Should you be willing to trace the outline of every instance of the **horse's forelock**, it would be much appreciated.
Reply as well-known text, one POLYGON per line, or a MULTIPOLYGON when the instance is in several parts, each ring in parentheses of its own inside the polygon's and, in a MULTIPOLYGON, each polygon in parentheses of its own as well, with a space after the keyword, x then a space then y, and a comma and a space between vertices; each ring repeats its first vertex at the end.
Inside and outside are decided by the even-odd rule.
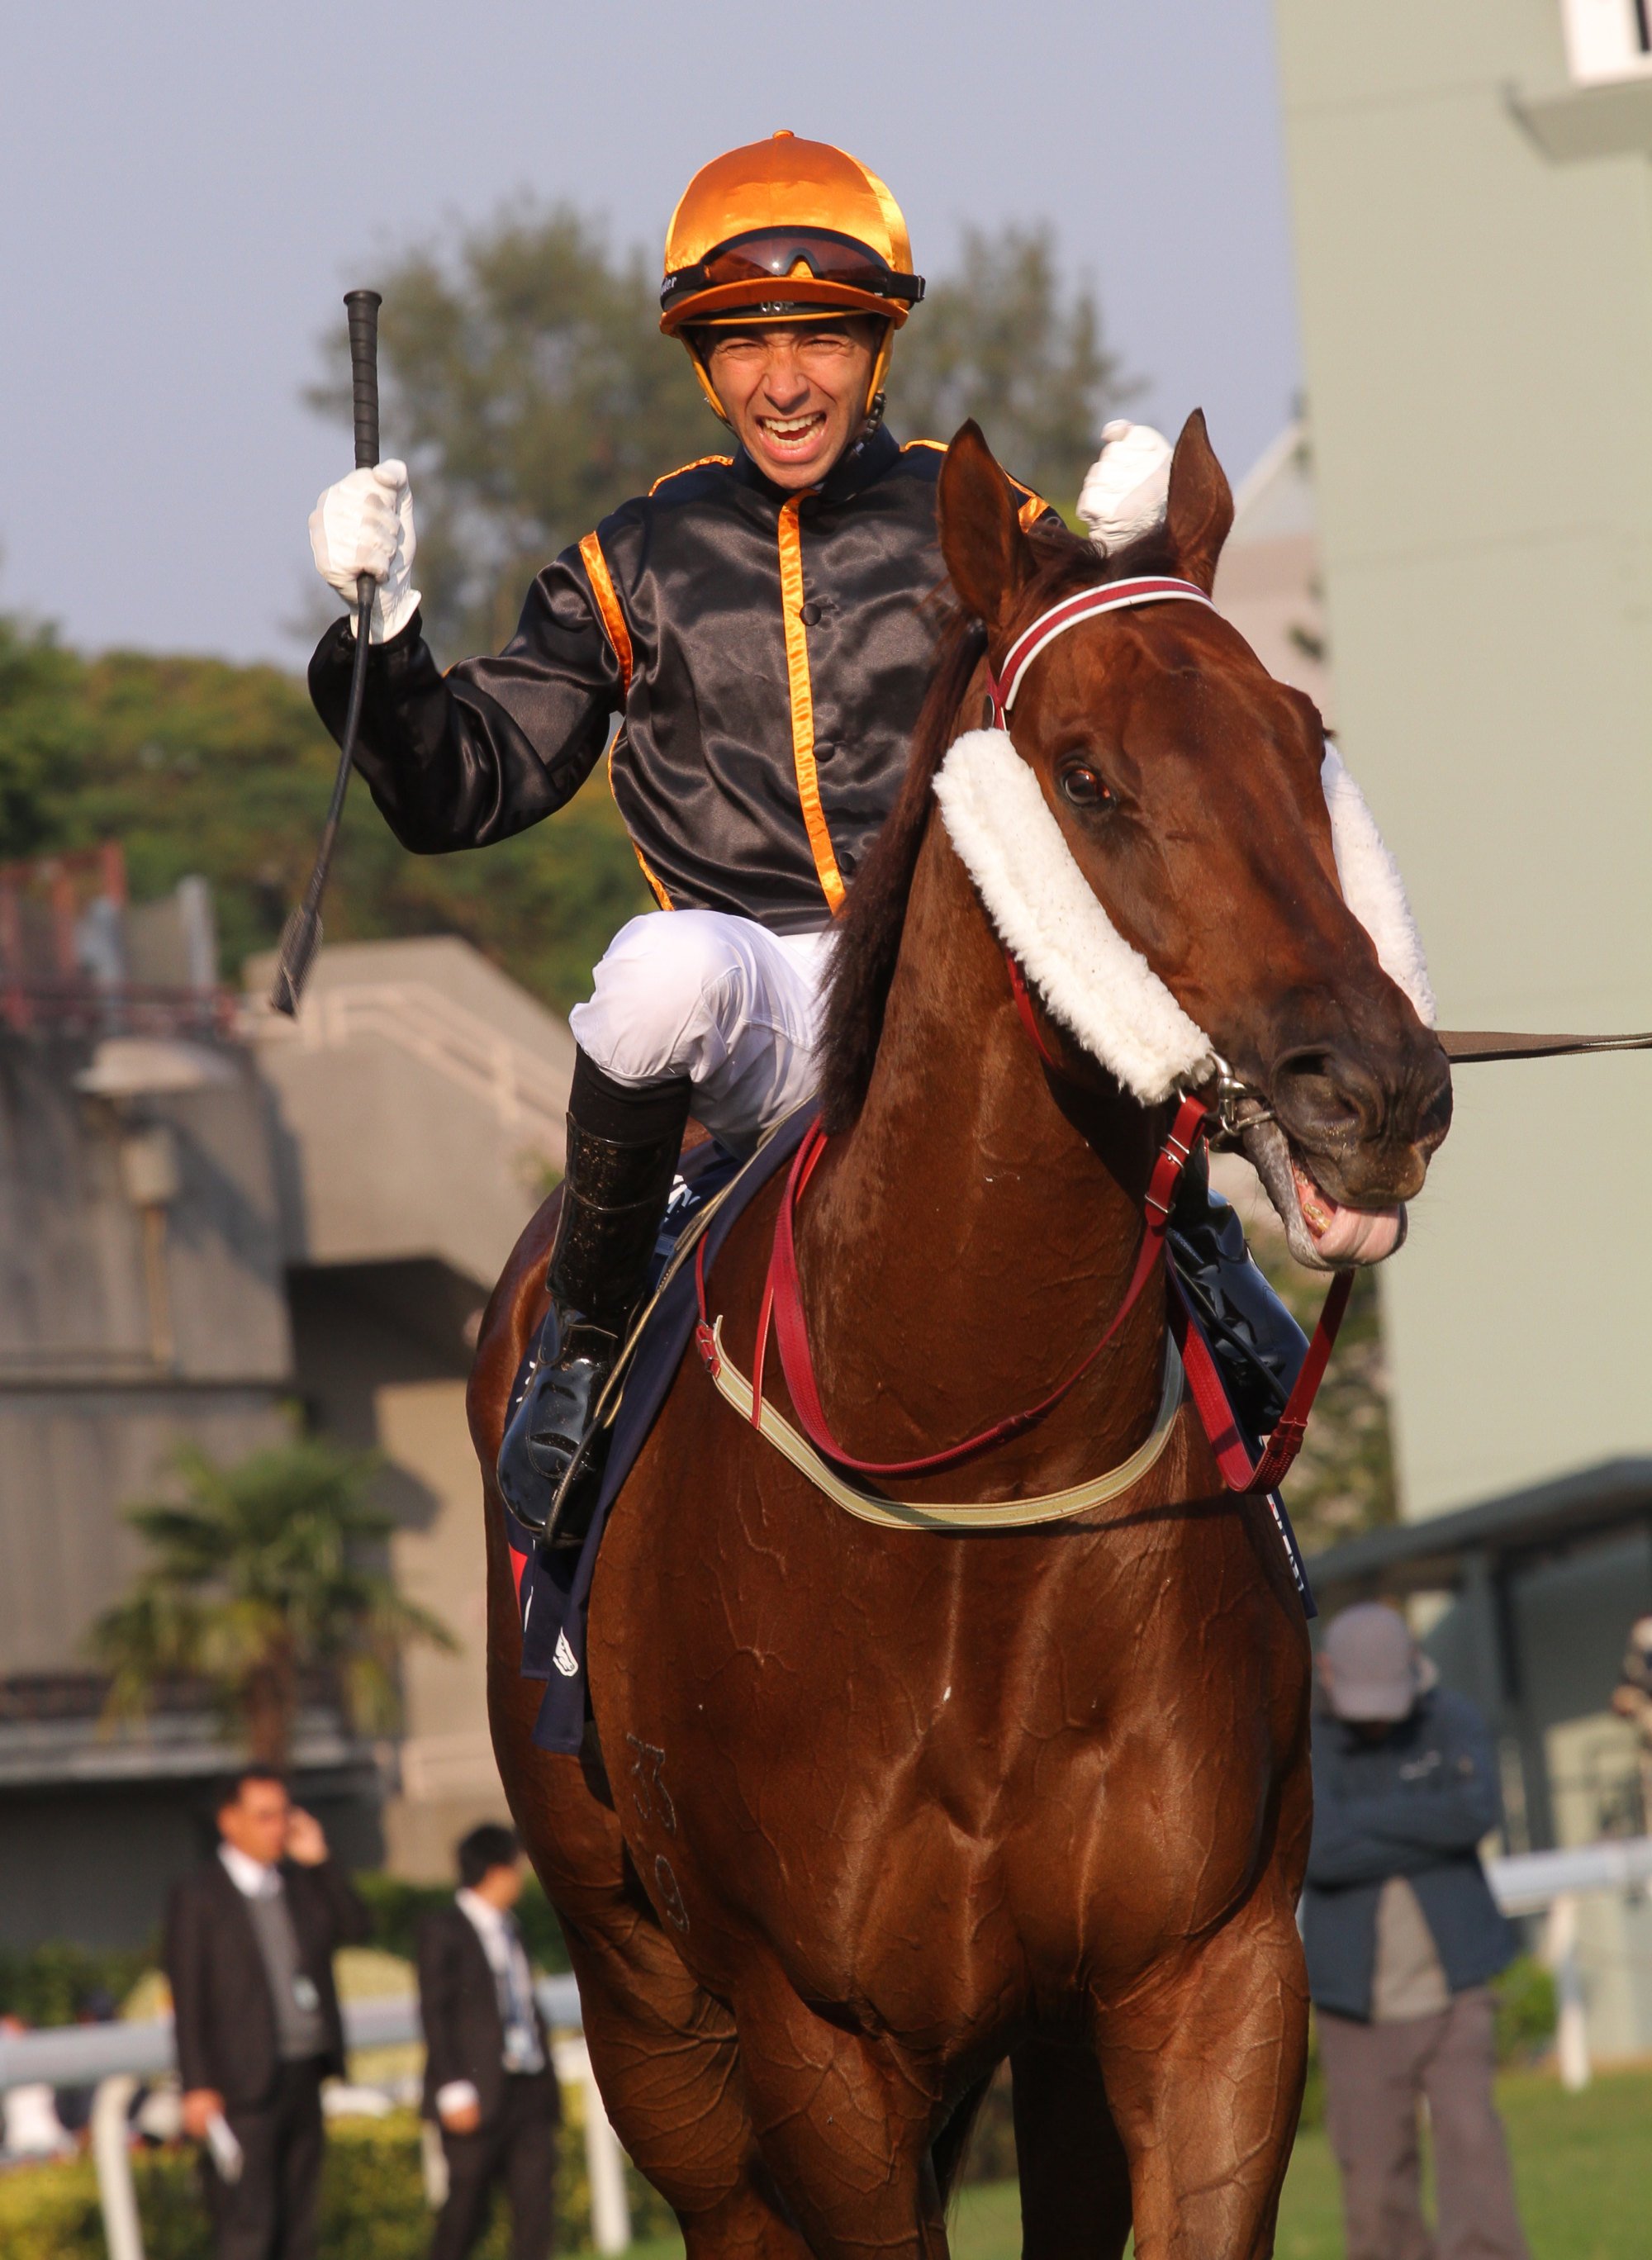
MULTIPOLYGON (((987 646, 983 625, 954 606, 944 616, 932 678, 914 733, 901 792, 855 879, 833 948, 821 1044, 821 1121, 829 1135, 848 1129, 860 1114, 875 1065, 918 858, 931 809, 934 776, 955 733, 960 705, 987 646)), ((1019 611, 1026 621, 1069 592, 1117 576, 1115 560, 1103 560, 1090 541, 1065 533, 1036 533, 1029 537, 1036 564, 1019 611)))

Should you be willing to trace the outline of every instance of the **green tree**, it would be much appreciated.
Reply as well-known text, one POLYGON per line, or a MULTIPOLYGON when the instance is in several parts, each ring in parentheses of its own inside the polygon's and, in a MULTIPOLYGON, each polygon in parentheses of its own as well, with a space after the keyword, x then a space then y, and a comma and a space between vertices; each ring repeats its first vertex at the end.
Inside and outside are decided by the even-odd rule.
MULTIPOLYGON (((679 463, 727 447, 679 346, 660 336, 655 266, 640 252, 617 256, 599 228, 569 206, 517 205, 450 243, 415 247, 384 274, 381 328, 384 447, 413 467, 418 516, 418 577, 432 643, 447 655, 498 647, 510 636, 532 575, 615 507, 679 463)), ((1104 421, 1129 395, 1090 290, 1068 288, 1048 227, 966 231, 957 269, 937 279, 898 340, 890 390, 891 424, 900 436, 948 437, 973 414, 1007 466, 1063 507, 1074 502, 1104 421)), ((348 428, 349 390, 343 339, 330 333, 325 347, 331 374, 309 395, 312 404, 348 428)))
POLYGON ((54 631, 0 616, 0 862, 63 845, 69 799, 78 778, 85 748, 75 694, 84 669, 77 655, 58 645, 54 631))
POLYGON ((89 1639, 92 1654, 111 1674, 110 1716, 145 1717, 165 1685, 182 1679, 205 1682, 258 1762, 286 1766, 300 1697, 306 1678, 323 1676, 359 1728, 388 1732, 397 1719, 397 1664, 402 1649, 415 1641, 452 1649, 454 1639, 437 1618, 404 1599, 374 1559, 394 1524, 367 1496, 375 1463, 318 1439, 302 1439, 259 1451, 226 1469, 191 1445, 176 1455, 184 1496, 132 1506, 126 1518, 147 1541, 153 1555, 125 1597, 98 1619, 89 1639))
MULTIPOLYGON (((124 843, 133 897, 145 900, 197 872, 213 883, 224 965, 232 978, 248 953, 271 948, 307 874, 336 762, 336 749, 312 712, 304 683, 273 668, 117 652, 89 661, 41 633, 0 617, 0 861, 116 838, 124 843)), ((442 932, 460 933, 557 1010, 588 992, 590 969, 616 928, 650 901, 601 771, 555 821, 477 856, 411 857, 400 848, 359 785, 347 807, 335 883, 327 901, 327 934, 337 941, 442 932)))
POLYGON ((967 417, 976 419, 1004 465, 1064 511, 1070 511, 1098 447, 1100 426, 1140 390, 1105 344, 1099 308, 1087 287, 1070 291, 1062 277, 1051 229, 1011 225, 996 232, 965 229, 959 266, 933 282, 898 340, 889 389, 890 420, 901 434, 949 439, 967 417))

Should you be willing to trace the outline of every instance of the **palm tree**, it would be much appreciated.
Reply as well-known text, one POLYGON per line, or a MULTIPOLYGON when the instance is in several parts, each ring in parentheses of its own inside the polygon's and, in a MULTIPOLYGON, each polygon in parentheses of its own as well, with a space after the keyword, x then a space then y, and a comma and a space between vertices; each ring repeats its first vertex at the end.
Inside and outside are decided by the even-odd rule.
POLYGON ((184 1485, 182 1500, 142 1502, 125 1517, 147 1541, 153 1556, 125 1596, 91 1627, 89 1649, 112 1677, 106 1713, 112 1718, 145 1718, 165 1684, 186 1678, 207 1683, 232 1725, 243 1730, 254 1761, 283 1768, 289 1763, 302 1678, 325 1673, 358 1730, 390 1730, 398 1711, 396 1663, 404 1647, 418 1640, 451 1650, 457 1643, 440 1620, 403 1598, 370 1558, 395 1525, 367 1496, 375 1461, 306 1437, 258 1451, 232 1467, 222 1467, 193 1445, 181 1448, 174 1462, 184 1485))

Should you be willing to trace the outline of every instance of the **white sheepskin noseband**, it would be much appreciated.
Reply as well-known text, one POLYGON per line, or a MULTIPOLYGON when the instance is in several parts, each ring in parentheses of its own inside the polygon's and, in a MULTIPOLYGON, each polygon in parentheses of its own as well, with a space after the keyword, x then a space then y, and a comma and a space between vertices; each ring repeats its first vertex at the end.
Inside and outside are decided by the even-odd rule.
MULTIPOLYGON (((949 838, 970 875, 1001 941, 1016 959, 1050 1012, 1142 1103, 1160 1104, 1179 1087, 1198 1086, 1217 1071, 1214 1048, 1142 956, 1115 928, 1075 861, 1035 776, 1005 731, 983 728, 956 739, 936 775, 934 790, 949 838)), ((1426 1025, 1434 1026, 1434 1005, 1420 940, 1398 874, 1361 793, 1334 749, 1327 747, 1322 773, 1343 898, 1372 938, 1382 968, 1405 992, 1426 1025)))
POLYGON ((1427 1027, 1436 1026, 1437 1009, 1420 939, 1398 867, 1383 840, 1365 798, 1334 747, 1327 743, 1321 771, 1321 782, 1331 819, 1334 858, 1344 901, 1372 940, 1382 969, 1403 991, 1427 1027))

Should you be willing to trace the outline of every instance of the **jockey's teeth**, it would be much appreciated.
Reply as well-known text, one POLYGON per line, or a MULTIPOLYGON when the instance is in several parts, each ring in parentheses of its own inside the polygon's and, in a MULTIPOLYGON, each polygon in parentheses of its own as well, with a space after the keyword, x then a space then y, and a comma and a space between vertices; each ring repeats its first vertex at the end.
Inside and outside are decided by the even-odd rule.
POLYGON ((825 421, 824 415, 817 411, 805 417, 790 419, 762 419, 762 427, 767 438, 780 445, 792 444, 812 436, 825 421))

